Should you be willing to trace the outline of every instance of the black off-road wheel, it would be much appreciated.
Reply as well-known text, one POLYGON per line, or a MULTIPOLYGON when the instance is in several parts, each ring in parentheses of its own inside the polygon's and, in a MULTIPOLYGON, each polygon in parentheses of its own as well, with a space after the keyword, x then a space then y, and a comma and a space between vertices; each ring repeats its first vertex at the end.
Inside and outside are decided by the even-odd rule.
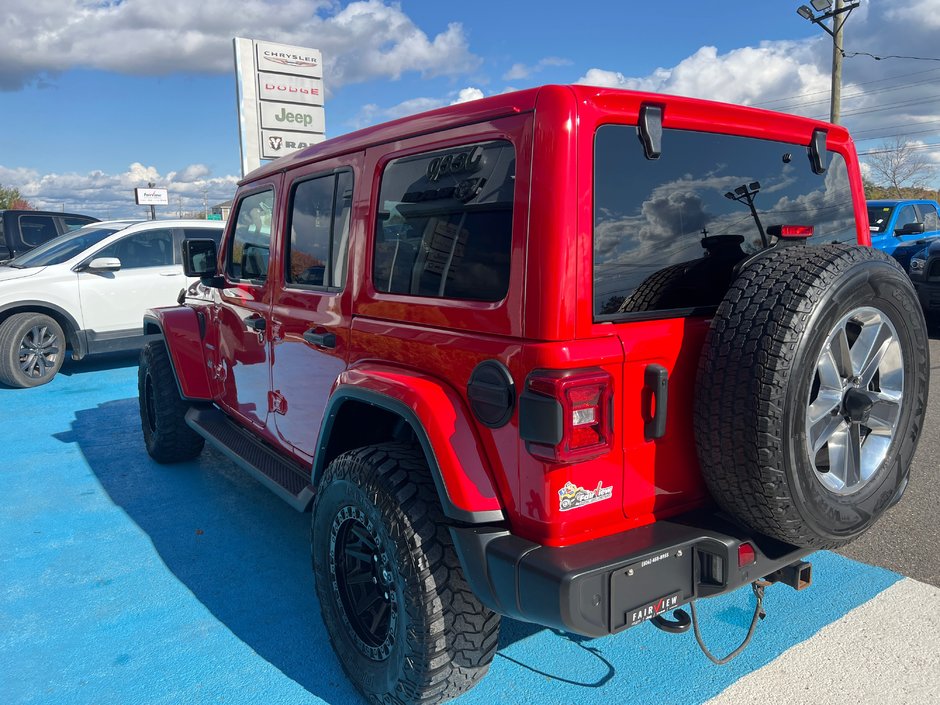
POLYGON ((60 370, 64 361, 66 342, 62 328, 54 319, 44 314, 26 312, 12 315, 0 325, 0 382, 13 388, 26 388, 39 386, 48 383, 60 370))
POLYGON ((795 545, 816 549, 840 546, 864 533, 903 492, 924 419, 929 379, 926 326, 911 282, 895 261, 874 249, 841 245, 793 246, 770 252, 747 265, 728 291, 712 322, 698 371, 695 416, 696 441, 703 475, 715 501, 729 513, 755 530, 795 545))
POLYGON ((407 444, 389 443, 349 451, 336 458, 324 472, 315 501, 312 525, 312 562, 323 620, 336 654, 349 679, 373 703, 427 704, 444 702, 467 691, 486 674, 497 647, 500 618, 479 602, 466 583, 442 514, 432 479, 422 451, 407 444))
POLYGON ((150 341, 141 351, 138 375, 139 404, 142 430, 146 447, 150 456, 159 463, 173 463, 193 459, 199 455, 204 445, 204 439, 185 423, 185 417, 190 405, 182 399, 179 393, 175 376, 165 343, 161 341, 150 341))

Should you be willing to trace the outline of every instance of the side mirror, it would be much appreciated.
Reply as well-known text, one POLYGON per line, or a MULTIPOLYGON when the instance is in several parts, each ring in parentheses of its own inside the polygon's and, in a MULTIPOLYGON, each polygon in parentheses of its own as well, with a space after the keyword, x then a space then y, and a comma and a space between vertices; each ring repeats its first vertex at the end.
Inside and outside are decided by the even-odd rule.
POLYGON ((184 273, 188 277, 197 277, 203 279, 211 279, 217 275, 218 267, 216 242, 210 239, 184 239, 182 245, 182 260, 184 273))
POLYGON ((914 223, 908 223, 903 225, 901 229, 895 230, 895 234, 900 235, 923 234, 925 231, 925 224, 921 222, 916 222, 914 223))
POLYGON ((120 270, 122 265, 120 259, 113 257, 99 257, 91 260, 85 267, 86 271, 98 272, 111 271, 116 271, 120 270))

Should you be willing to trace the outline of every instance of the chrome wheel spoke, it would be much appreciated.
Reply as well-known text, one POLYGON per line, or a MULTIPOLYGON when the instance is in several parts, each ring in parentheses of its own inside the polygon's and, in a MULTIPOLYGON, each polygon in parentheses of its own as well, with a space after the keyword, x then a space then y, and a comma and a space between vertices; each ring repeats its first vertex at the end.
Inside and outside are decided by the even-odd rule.
POLYGON ((869 385, 878 369, 889 347, 894 341, 891 330, 883 321, 877 324, 864 327, 852 349, 853 368, 864 386, 869 385))
POLYGON ((844 419, 840 416, 835 416, 827 413, 811 427, 809 439, 813 454, 817 453, 832 437, 845 423, 844 419))
POLYGON ((828 353, 832 356, 840 376, 840 378, 844 379, 852 375, 852 364, 851 351, 844 325, 840 325, 831 335, 828 353))
POLYGON ((892 431, 898 422, 901 410, 900 399, 881 393, 883 394, 873 394, 873 404, 866 426, 873 430, 879 430, 892 431))

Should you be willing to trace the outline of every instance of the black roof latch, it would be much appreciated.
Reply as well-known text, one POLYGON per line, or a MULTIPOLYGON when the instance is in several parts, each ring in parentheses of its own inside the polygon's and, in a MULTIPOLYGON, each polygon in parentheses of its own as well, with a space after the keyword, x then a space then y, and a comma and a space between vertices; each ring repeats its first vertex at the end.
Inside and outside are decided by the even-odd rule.
POLYGON ((639 138, 643 146, 646 159, 653 160, 660 158, 662 148, 662 123, 663 109, 661 105, 643 104, 640 109, 637 129, 639 138))

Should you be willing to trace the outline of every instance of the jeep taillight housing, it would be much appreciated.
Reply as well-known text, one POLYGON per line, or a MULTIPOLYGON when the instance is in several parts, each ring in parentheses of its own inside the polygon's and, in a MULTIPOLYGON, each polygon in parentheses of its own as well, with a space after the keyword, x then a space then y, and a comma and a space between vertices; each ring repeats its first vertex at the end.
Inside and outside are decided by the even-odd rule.
POLYGON ((609 452, 612 438, 612 376, 602 370, 587 370, 578 372, 536 371, 529 375, 520 402, 520 434, 525 441, 529 452, 540 459, 557 463, 569 463, 587 460, 609 452))

